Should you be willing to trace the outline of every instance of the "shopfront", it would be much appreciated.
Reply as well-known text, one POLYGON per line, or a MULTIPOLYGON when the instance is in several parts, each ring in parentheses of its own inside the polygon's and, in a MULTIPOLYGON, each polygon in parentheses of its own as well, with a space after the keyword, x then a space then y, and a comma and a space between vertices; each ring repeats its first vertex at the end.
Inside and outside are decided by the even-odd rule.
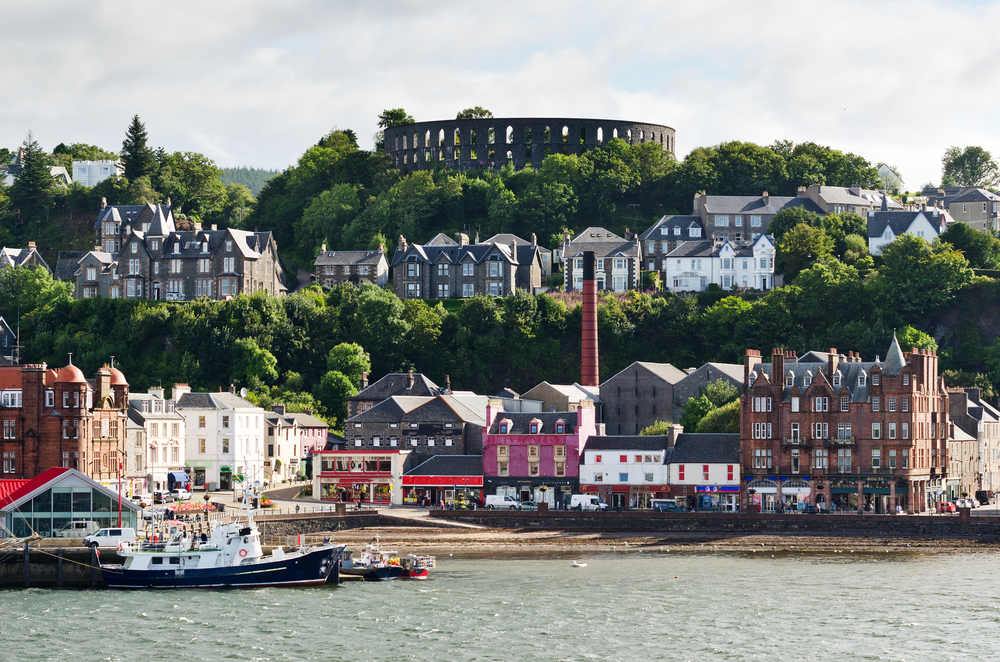
POLYGON ((739 485, 728 486, 710 485, 696 486, 697 501, 696 510, 712 510, 724 512, 739 512, 739 485))
POLYGON ((366 503, 380 505, 399 503, 400 487, 403 466, 411 451, 389 451, 367 452, 343 451, 316 451, 313 460, 318 462, 320 471, 313 478, 314 492, 321 500, 350 503, 366 503))
POLYGON ((518 478, 496 477, 484 477, 484 493, 510 496, 520 501, 533 501, 537 504, 547 503, 551 509, 558 510, 567 509, 572 495, 578 484, 576 478, 557 478, 551 477, 529 478, 518 478))

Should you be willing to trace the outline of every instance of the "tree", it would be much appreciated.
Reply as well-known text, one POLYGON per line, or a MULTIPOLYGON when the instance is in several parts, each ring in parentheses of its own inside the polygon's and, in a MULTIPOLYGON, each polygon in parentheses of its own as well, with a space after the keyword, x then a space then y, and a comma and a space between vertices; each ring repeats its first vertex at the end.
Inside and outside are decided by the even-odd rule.
MULTIPOLYGON (((23 153, 20 171, 10 189, 11 206, 17 213, 15 225, 21 227, 27 226, 33 229, 38 229, 46 218, 56 187, 56 182, 52 176, 45 153, 30 130, 22 145, 23 153)), ((12 237, 16 241, 20 241, 21 237, 12 237)), ((30 229, 28 233, 35 234, 30 229)))
POLYGON ((378 126, 383 129, 412 124, 416 123, 414 118, 408 114, 403 108, 397 108, 395 109, 388 109, 379 114, 379 119, 378 126))
POLYGON ((932 336, 911 326, 905 326, 897 332, 897 339, 901 347, 904 351, 908 351, 913 348, 938 351, 938 345, 932 336))
POLYGON ((336 430, 343 431, 348 415, 348 399, 358 393, 357 389, 348 377, 337 371, 328 371, 322 378, 314 390, 313 395, 322 402, 332 420, 332 424, 336 430))
POLYGON ((255 339, 249 338, 237 339, 233 346, 233 356, 231 380, 245 384, 252 388, 256 388, 265 383, 273 382, 278 379, 277 361, 273 354, 269 351, 260 347, 255 339))
POLYGON ((667 421, 656 420, 653 424, 643 429, 639 433, 640 436, 657 436, 669 434, 669 429, 672 423, 667 421))
POLYGON ((701 420, 697 431, 705 433, 740 433, 740 404, 738 400, 734 400, 715 409, 707 413, 701 420))
POLYGON ((704 394, 694 397, 689 397, 684 407, 680 423, 686 432, 698 432, 700 423, 703 418, 716 407, 704 394))
POLYGON ((958 290, 971 281, 973 275, 968 262, 960 253, 936 239, 932 247, 924 239, 905 233, 882 249, 882 264, 872 282, 872 287, 876 294, 876 302, 884 313, 895 314, 902 320, 917 320, 928 314, 937 313, 953 300, 958 290))
POLYGON ((715 407, 720 407, 738 398, 740 393, 739 388, 734 384, 719 377, 716 381, 708 383, 702 392, 715 407))
POLYGON ((493 118, 494 116, 492 112, 480 106, 477 106, 473 108, 468 108, 459 112, 455 118, 459 120, 470 119, 480 119, 493 118))
POLYGON ((800 224, 804 224, 813 227, 820 227, 820 215, 801 206, 794 207, 787 207, 776 213, 770 222, 767 227, 767 233, 773 235, 776 240, 780 240, 786 233, 800 224))
POLYGON ((371 370, 371 362, 369 354, 358 343, 340 343, 331 349, 327 357, 327 367, 329 371, 336 371, 347 377, 355 387, 360 386, 363 374, 371 370))
POLYGON ((942 157, 942 186, 976 186, 989 187, 998 184, 998 166, 991 156, 990 152, 978 146, 968 146, 963 149, 953 146, 948 148, 942 157))
POLYGON ((833 249, 833 241, 824 230, 803 224, 799 224, 791 230, 779 241, 776 262, 776 271, 784 274, 787 280, 791 281, 803 270, 809 267, 816 261, 832 257, 833 249))
POLYGON ((361 206, 356 188, 349 184, 338 184, 316 196, 305 210, 296 228, 296 238, 303 251, 312 251, 322 243, 326 243, 332 248, 340 244, 340 237, 343 229, 353 221, 360 211, 361 206))
POLYGON ((1000 267, 1000 241, 995 237, 973 229, 963 222, 952 223, 940 236, 941 242, 946 242, 963 254, 973 268, 986 269, 995 269, 1000 267))
POLYGON ((125 139, 122 145, 121 158, 125 166, 125 177, 131 180, 144 176, 150 176, 154 174, 156 169, 156 163, 152 149, 147 146, 147 133, 144 124, 140 121, 139 116, 135 114, 127 130, 125 139))

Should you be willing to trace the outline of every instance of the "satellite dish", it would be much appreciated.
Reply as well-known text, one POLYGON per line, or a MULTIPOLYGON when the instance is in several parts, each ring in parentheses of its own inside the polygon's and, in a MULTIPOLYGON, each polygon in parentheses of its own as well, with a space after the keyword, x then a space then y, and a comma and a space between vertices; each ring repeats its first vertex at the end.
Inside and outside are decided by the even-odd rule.
POLYGON ((248 394, 247 388, 243 386, 240 390, 240 393, 241 397, 246 398, 248 394))

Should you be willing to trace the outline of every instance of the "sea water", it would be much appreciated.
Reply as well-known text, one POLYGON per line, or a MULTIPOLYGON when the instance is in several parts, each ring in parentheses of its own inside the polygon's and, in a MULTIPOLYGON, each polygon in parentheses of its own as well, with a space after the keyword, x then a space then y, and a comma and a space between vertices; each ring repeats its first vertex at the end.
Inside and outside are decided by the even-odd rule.
POLYGON ((574 559, 549 556, 525 559, 440 557, 429 581, 357 582, 317 589, 120 591, 29 590, 0 592, 0 660, 56 661, 321 660, 435 661, 522 660, 1000 660, 1000 555, 993 553, 855 554, 846 548, 839 554, 785 554, 621 553, 576 557, 588 567, 570 567, 574 559))

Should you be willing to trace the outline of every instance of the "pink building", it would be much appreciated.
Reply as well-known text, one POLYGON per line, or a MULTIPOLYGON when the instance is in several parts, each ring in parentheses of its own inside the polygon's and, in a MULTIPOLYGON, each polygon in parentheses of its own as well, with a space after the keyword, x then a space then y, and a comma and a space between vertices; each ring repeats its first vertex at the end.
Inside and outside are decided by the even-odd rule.
POLYGON ((298 426, 300 447, 298 457, 311 457, 314 452, 324 450, 326 445, 329 425, 320 419, 313 416, 311 411, 300 413, 291 413, 287 415, 295 420, 298 426))
POLYGON ((522 501, 547 502, 552 509, 562 507, 578 486, 578 466, 583 446, 589 436, 598 434, 593 401, 583 399, 575 412, 505 412, 500 400, 490 399, 486 411, 486 427, 483 433, 483 463, 484 493, 512 496, 522 501))

